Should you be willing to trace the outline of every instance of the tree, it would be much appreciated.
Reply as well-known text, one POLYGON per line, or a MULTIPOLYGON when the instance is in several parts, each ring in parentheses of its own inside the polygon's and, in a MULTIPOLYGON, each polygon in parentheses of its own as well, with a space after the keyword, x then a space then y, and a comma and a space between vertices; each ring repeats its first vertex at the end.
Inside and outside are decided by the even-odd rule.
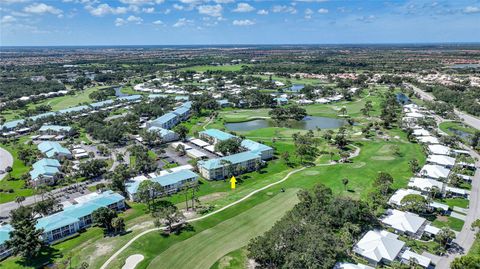
POLYGON ((361 109, 362 114, 365 116, 369 117, 372 110, 373 109, 372 102, 373 101, 369 100, 367 101, 366 102, 364 108, 361 109))
POLYGON ((344 186, 345 190, 347 190, 347 186, 349 182, 348 178, 344 178, 342 179, 342 183, 344 186))
POLYGON ((413 174, 416 174, 419 170, 420 172, 420 166, 417 159, 413 159, 409 161, 409 165, 411 170, 413 174))
POLYGON ((18 196, 15 198, 15 202, 20 205, 25 201, 25 197, 23 196, 18 196))
POLYGON ((183 216, 175 205, 171 204, 163 206, 162 206, 156 209, 153 213, 153 216, 158 220, 154 223, 158 228, 160 224, 161 226, 162 221, 160 220, 163 220, 168 227, 168 232, 172 232, 174 228, 174 224, 176 224, 183 220, 183 216))
POLYGON ((448 246, 453 239, 455 239, 456 236, 454 232, 447 227, 443 227, 435 236, 435 241, 439 243, 444 249, 447 249, 448 246))
POLYGON ((343 116, 345 116, 347 113, 347 109, 344 105, 339 111, 339 114, 343 116))
POLYGON ((288 151, 284 151, 283 153, 282 151, 281 157, 284 162, 288 165, 290 162, 290 155, 288 151))
POLYGON ((114 233, 116 234, 120 234, 125 232, 125 226, 124 219, 120 217, 115 217, 117 218, 112 219, 111 223, 113 230, 114 233))
POLYGON ((294 140, 295 150, 296 155, 299 157, 301 162, 305 161, 309 162, 313 162, 319 154, 318 145, 318 139, 314 137, 313 131, 310 130, 305 134, 296 133, 292 136, 294 140))
POLYGON ((416 213, 425 212, 427 208, 427 201, 422 195, 414 194, 409 194, 405 196, 404 196, 400 202, 401 206, 402 206, 403 210, 407 211, 418 212, 416 213))
POLYGON ((464 256, 458 257, 454 259, 450 266, 451 269, 480 269, 480 257, 479 257, 475 255, 466 255, 464 256))
POLYGON ((104 230, 104 233, 108 233, 113 231, 114 227, 113 229, 112 221, 117 217, 117 213, 113 210, 106 207, 101 207, 92 212, 92 216, 94 224, 100 227, 104 230))
POLYGON ((221 152, 223 155, 234 154, 240 152, 241 144, 242 140, 241 139, 237 137, 233 137, 226 140, 220 141, 219 142, 215 144, 215 151, 221 152))
POLYGON ((174 128, 174 132, 176 132, 179 136, 180 140, 184 141, 185 140, 188 133, 189 133, 189 129, 185 126, 181 124, 179 125, 178 125, 174 128))
POLYGON ((456 187, 460 187, 464 182, 463 178, 454 173, 451 173, 449 176, 449 183, 454 186, 456 187))
POLYGON ((163 195, 163 188, 158 182, 154 182, 149 180, 146 180, 141 182, 137 191, 137 196, 140 201, 147 204, 149 210, 152 210, 152 206, 154 201, 156 197, 163 195))
POLYGON ((380 172, 379 174, 378 172, 377 178, 374 180, 373 185, 379 190, 382 195, 387 195, 390 190, 390 188, 393 183, 393 177, 388 173, 384 172, 380 172))
POLYGON ((91 160, 89 160, 85 162, 80 163, 79 168, 79 170, 80 176, 84 177, 87 179, 92 179, 98 177, 102 175, 106 172, 106 167, 108 166, 105 160, 95 159, 91 160))
POLYGON ((126 194, 126 186, 125 182, 130 178, 131 174, 131 172, 128 166, 124 164, 119 164, 115 169, 109 176, 111 180, 110 188, 115 191, 121 192, 125 197, 126 194))
POLYGON ((10 212, 11 223, 10 223, 13 229, 10 233, 10 238, 7 242, 7 247, 12 249, 13 254, 22 256, 24 259, 29 260, 34 258, 38 256, 40 252, 43 242, 40 237, 43 233, 43 229, 36 229, 35 225, 37 222, 33 215, 32 209, 28 207, 20 206, 20 207, 10 212))

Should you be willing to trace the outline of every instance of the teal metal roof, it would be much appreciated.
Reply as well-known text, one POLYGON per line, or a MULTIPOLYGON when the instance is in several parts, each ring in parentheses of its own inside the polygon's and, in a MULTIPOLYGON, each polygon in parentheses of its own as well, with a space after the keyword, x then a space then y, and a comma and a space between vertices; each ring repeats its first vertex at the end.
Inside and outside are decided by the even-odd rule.
POLYGON ((150 99, 162 98, 166 98, 169 96, 165 94, 149 94, 148 97, 150 99))
POLYGON ((204 131, 199 132, 201 133, 199 134, 205 134, 211 137, 213 137, 217 139, 217 140, 221 140, 221 141, 236 137, 234 135, 227 133, 217 129, 208 129, 204 131))
POLYGON ((59 114, 63 114, 79 112, 90 109, 90 107, 86 105, 82 105, 84 106, 80 106, 64 109, 58 111, 59 114))
POLYGON ((161 125, 166 123, 178 117, 179 116, 171 112, 168 113, 152 121, 152 123, 154 126, 157 125, 161 125))
POLYGON ((181 107, 183 106, 179 107, 172 112, 173 113, 179 115, 183 115, 188 113, 190 109, 186 107, 181 107))
POLYGON ((8 225, 4 225, 0 226, 0 245, 4 244, 6 241, 10 239, 10 232, 14 230, 13 229, 11 225, 7 224, 8 225))
POLYGON ((126 189, 128 193, 133 194, 137 193, 139 186, 141 182, 140 180, 134 180, 132 181, 127 181, 125 185, 126 185, 126 189))
POLYGON ((112 100, 106 100, 104 101, 98 102, 90 104, 91 107, 96 108, 100 108, 114 103, 114 101, 112 100))
POLYGON ((39 229, 44 229, 44 232, 48 232, 69 225, 73 224, 79 221, 78 218, 66 216, 63 212, 60 212, 55 214, 44 217, 37 220, 36 228, 39 229))
POLYGON ((253 152, 260 152, 260 153, 264 151, 272 150, 272 148, 268 146, 249 139, 245 139, 241 142, 241 146, 253 152))
POLYGON ((48 113, 43 113, 38 115, 32 116, 30 118, 31 120, 36 121, 36 120, 52 116, 55 116, 56 114, 56 112, 46 112, 48 113))
POLYGON ((117 98, 117 100, 124 101, 131 101, 140 100, 142 96, 140 95, 128 95, 130 96, 125 96, 117 98))
POLYGON ((188 101, 189 99, 189 97, 188 96, 184 96, 178 95, 180 96, 176 96, 173 98, 177 101, 183 101, 181 100, 185 101, 188 101))
POLYGON ((243 152, 223 157, 214 159, 212 159, 205 161, 200 161, 199 164, 206 169, 215 169, 223 167, 222 161, 226 161, 230 162, 234 165, 240 163, 250 160, 259 159, 260 157, 257 153, 250 151, 245 151, 247 152, 243 152))
POLYGON ((149 128, 148 129, 149 132, 153 132, 158 134, 162 137, 163 137, 169 134, 174 134, 174 132, 170 130, 155 126, 153 126, 149 128))
POLYGON ((157 182, 162 186, 166 187, 167 186, 173 185, 182 181, 185 180, 193 178, 198 178, 197 174, 189 170, 185 169, 186 170, 182 170, 165 175, 152 179, 152 181, 157 182))
POLYGON ((226 99, 221 99, 223 100, 217 100, 217 102, 220 106, 221 105, 229 104, 229 101, 226 99))
POLYGON ((190 109, 192 105, 192 103, 193 102, 189 101, 184 103, 180 106, 185 107, 190 109))
POLYGON ((44 125, 38 130, 41 131, 49 131, 49 130, 57 132, 66 131, 64 132, 69 132, 72 128, 68 126, 50 125, 44 125))
POLYGON ((50 158, 54 157, 57 153, 64 154, 71 154, 71 152, 67 149, 63 147, 57 142, 48 141, 44 141, 37 146, 39 150, 49 158, 50 158))
POLYGON ((47 159, 45 158, 38 161, 32 165, 33 169, 33 170, 29 172, 30 175, 32 180, 36 180, 39 176, 53 176, 61 171, 58 169, 62 166, 60 164, 57 160, 53 159, 47 159))
POLYGON ((21 119, 19 120, 17 120, 6 122, 2 125, 1 124, 0 129, 4 129, 10 130, 14 129, 25 122, 25 120, 21 119))

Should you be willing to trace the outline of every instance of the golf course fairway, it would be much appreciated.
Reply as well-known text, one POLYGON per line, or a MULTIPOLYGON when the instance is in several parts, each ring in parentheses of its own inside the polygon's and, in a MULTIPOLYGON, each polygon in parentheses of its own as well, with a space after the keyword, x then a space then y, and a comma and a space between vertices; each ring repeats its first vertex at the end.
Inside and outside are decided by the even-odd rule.
POLYGON ((225 221, 190 238, 172 246, 155 258, 148 266, 149 269, 170 268, 208 269, 218 260, 225 255, 248 244, 249 240, 264 233, 270 229, 274 224, 278 220, 298 202, 297 193, 298 189, 288 189, 286 192, 277 194, 272 198, 236 216, 225 221))

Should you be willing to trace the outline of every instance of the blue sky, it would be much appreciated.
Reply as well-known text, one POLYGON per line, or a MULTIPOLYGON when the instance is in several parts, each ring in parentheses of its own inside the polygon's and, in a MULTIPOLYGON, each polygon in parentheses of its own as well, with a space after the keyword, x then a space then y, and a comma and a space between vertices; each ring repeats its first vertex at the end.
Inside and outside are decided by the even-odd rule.
POLYGON ((69 0, 0 0, 0 45, 146 45, 205 44, 300 44, 377 43, 476 42, 480 42, 480 0, 432 1, 417 0, 413 1, 363 0, 342 1, 338 0, 294 0, 288 1, 234 0, 69 0))

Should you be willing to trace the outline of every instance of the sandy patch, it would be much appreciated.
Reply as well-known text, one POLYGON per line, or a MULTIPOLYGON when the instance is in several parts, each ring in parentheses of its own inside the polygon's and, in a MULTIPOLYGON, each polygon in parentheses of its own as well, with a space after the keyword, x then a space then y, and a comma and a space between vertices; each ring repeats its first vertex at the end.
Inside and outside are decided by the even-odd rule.
POLYGON ((147 222, 143 222, 135 225, 128 229, 128 230, 133 231, 142 229, 142 230, 147 228, 153 225, 153 222, 149 221, 145 221, 147 222))
POLYGON ((213 201, 217 200, 226 196, 228 194, 225 192, 215 192, 217 193, 213 193, 199 197, 199 200, 202 202, 206 202, 213 201))
POLYGON ((351 167, 352 168, 357 169, 362 167, 366 165, 366 163, 364 162, 356 162, 352 164, 351 167))
POLYGON ((126 259, 125 264, 122 268, 123 269, 134 269, 138 264, 139 263, 144 259, 144 256, 140 254, 135 254, 130 256, 126 259))

